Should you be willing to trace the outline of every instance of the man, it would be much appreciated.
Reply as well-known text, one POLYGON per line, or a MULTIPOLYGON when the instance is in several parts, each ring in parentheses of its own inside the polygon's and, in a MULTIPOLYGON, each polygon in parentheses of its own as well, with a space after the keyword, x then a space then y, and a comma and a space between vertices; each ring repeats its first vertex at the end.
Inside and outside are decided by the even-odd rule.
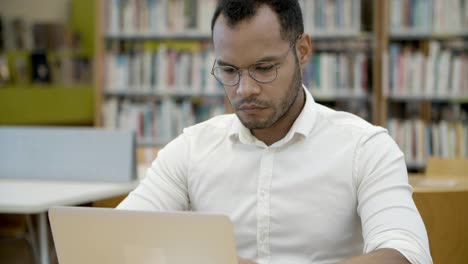
POLYGON ((161 150, 148 172, 147 178, 118 207, 146 210, 189 210, 227 214, 233 222, 238 253, 242 258, 239 263, 302 264, 307 263, 431 263, 426 232, 420 216, 412 200, 412 190, 409 185, 403 155, 384 129, 373 126, 354 115, 329 109, 314 102, 312 95, 303 87, 301 74, 311 54, 311 40, 303 31, 303 21, 297 0, 220 0, 212 21, 213 42, 216 57, 212 72, 215 78, 222 83, 235 114, 219 116, 200 124, 185 129, 184 133, 161 150))

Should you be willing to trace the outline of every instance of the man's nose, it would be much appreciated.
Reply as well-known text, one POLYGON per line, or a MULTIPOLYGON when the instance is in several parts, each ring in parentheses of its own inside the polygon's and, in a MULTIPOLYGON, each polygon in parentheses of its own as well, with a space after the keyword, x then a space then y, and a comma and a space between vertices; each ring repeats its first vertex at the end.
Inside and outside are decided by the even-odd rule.
POLYGON ((243 98, 247 98, 260 93, 260 88, 257 81, 251 77, 247 69, 243 69, 240 75, 239 85, 237 89, 237 94, 241 95, 243 98))

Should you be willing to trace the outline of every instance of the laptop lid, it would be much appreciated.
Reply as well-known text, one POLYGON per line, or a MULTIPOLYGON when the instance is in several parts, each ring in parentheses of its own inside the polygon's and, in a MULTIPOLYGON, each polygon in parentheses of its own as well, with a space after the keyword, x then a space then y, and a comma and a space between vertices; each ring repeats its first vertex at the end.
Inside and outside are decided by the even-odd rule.
POLYGON ((227 216, 203 214, 191 212, 151 212, 120 210, 105 208, 67 207, 54 207, 49 210, 49 218, 59 263, 64 264, 84 263, 143 264, 237 264, 237 258, 232 224, 227 216))

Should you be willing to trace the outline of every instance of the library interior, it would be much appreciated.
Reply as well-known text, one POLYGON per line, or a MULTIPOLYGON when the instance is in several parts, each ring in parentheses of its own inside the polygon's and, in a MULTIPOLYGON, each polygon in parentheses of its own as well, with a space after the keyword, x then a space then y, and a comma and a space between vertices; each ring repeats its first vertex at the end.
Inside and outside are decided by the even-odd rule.
MULTIPOLYGON (((0 263, 58 263, 56 248, 49 224, 48 209, 55 206, 78 206, 115 208, 145 177, 160 149, 179 136, 186 128, 216 116, 234 113, 224 87, 212 75, 216 55, 213 48, 211 20, 218 0, 0 0, 0 263)), ((317 103, 335 110, 349 112, 376 126, 384 127, 403 153, 414 201, 426 227, 432 259, 435 264, 468 264, 468 0, 299 0, 304 24, 304 33, 310 36, 313 54, 302 72, 302 82, 317 103)))

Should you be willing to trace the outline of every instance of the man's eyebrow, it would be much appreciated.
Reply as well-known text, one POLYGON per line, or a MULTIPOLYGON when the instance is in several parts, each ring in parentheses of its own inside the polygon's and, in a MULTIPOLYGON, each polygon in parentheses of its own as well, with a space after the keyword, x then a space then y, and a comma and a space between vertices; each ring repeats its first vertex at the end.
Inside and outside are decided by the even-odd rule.
POLYGON ((282 56, 265 56, 267 57, 262 58, 256 62, 256 64, 261 63, 267 62, 271 62, 280 60, 282 56))
POLYGON ((239 68, 237 67, 236 66, 231 64, 227 62, 225 62, 221 60, 217 59, 216 62, 217 65, 222 66, 228 66, 236 68, 239 68))
MULTIPOLYGON (((281 59, 281 56, 267 56, 262 58, 252 65, 263 63, 265 63, 277 61, 281 59)), ((228 66, 236 68, 240 68, 236 66, 227 62, 225 62, 221 60, 217 59, 219 60, 216 60, 216 64, 217 64, 220 66, 228 66)))

